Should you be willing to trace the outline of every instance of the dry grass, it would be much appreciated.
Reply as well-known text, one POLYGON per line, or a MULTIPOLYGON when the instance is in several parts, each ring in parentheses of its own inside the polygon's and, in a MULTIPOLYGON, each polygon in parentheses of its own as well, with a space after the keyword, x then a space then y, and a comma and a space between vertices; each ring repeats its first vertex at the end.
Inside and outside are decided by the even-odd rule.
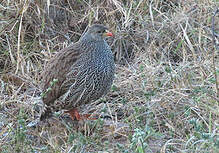
POLYGON ((130 152, 147 153, 151 152, 174 153, 178 152, 211 153, 219 153, 219 100, 218 81, 219 77, 218 44, 218 30, 219 21, 217 12, 214 22, 216 35, 212 38, 212 17, 218 5, 218 0, 201 1, 167 0, 155 0, 151 1, 143 0, 131 1, 109 0, 101 1, 67 0, 37 1, 33 2, 26 0, 14 1, 0 0, 0 86, 0 152, 114 152, 130 152), (104 23, 116 34, 115 38, 107 40, 112 47, 117 65, 116 79, 110 93, 104 98, 81 109, 81 112, 92 112, 96 114, 101 114, 106 117, 96 121, 74 122, 60 113, 55 113, 53 118, 47 123, 34 128, 28 126, 38 117, 41 106, 40 93, 40 80, 39 76, 45 63, 58 51, 72 42, 76 42, 85 28, 92 23, 104 23))

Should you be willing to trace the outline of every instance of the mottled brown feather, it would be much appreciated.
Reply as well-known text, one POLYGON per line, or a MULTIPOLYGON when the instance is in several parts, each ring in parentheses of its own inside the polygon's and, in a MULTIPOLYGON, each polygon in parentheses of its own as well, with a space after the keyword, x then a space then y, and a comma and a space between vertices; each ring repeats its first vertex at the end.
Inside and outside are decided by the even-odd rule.
POLYGON ((43 102, 47 105, 51 105, 49 104, 52 103, 66 92, 69 89, 61 87, 66 78, 67 73, 69 72, 71 67, 77 60, 80 56, 80 47, 79 43, 75 43, 65 48, 60 51, 50 60, 46 66, 47 67, 42 74, 43 86, 43 92, 47 92, 46 91, 50 86, 52 90, 47 93, 46 94, 43 98, 43 102), (59 80, 51 87, 50 83, 55 79, 59 80))

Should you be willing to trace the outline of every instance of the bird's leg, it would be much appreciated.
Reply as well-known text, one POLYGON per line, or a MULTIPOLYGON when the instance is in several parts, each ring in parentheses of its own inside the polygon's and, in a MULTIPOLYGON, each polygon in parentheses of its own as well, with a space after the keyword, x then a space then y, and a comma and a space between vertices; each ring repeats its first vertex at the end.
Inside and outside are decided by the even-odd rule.
POLYGON ((69 113, 70 116, 72 120, 76 119, 77 120, 81 120, 81 117, 77 109, 75 108, 72 109, 68 111, 65 111, 65 113, 69 113))
POLYGON ((93 114, 83 114, 81 118, 83 119, 92 120, 97 120, 99 118, 97 117, 91 117, 93 118, 89 117, 93 114))
POLYGON ((80 115, 77 109, 75 108, 72 109, 67 111, 65 111, 65 113, 69 113, 70 116, 72 120, 76 120, 75 119, 79 121, 80 120, 96 120, 99 118, 95 117, 91 117, 93 118, 89 117, 93 114, 86 114, 80 115))

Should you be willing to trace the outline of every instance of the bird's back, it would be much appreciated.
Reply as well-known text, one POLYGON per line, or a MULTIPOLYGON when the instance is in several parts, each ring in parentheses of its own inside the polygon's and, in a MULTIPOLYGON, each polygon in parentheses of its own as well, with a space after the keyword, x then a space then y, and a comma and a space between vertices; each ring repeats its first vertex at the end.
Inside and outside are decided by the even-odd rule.
POLYGON ((52 104, 57 99, 63 94, 65 93, 67 89, 65 90, 61 89, 61 86, 66 79, 66 76, 68 72, 69 72, 72 65, 76 62, 80 55, 80 51, 77 43, 74 44, 69 46, 58 52, 46 65, 42 74, 42 90, 43 88, 42 96, 43 102, 48 105, 52 104))

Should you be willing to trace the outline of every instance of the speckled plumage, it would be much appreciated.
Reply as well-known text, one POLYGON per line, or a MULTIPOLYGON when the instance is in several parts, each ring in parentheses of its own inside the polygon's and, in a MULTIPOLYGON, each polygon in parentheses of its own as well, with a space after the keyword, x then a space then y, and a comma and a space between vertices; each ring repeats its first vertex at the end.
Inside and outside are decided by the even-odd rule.
POLYGON ((112 52, 109 46, 103 38, 103 34, 107 29, 105 26, 96 24, 90 27, 86 33, 82 36, 78 42, 69 46, 58 52, 55 56, 47 65, 43 73, 42 81, 43 83, 43 101, 45 105, 45 108, 42 112, 40 119, 42 120, 46 118, 50 117, 52 112, 62 110, 69 110, 96 100, 108 92, 112 84, 114 77, 115 66, 113 58, 112 52), (54 78, 58 81, 53 82, 54 78))

